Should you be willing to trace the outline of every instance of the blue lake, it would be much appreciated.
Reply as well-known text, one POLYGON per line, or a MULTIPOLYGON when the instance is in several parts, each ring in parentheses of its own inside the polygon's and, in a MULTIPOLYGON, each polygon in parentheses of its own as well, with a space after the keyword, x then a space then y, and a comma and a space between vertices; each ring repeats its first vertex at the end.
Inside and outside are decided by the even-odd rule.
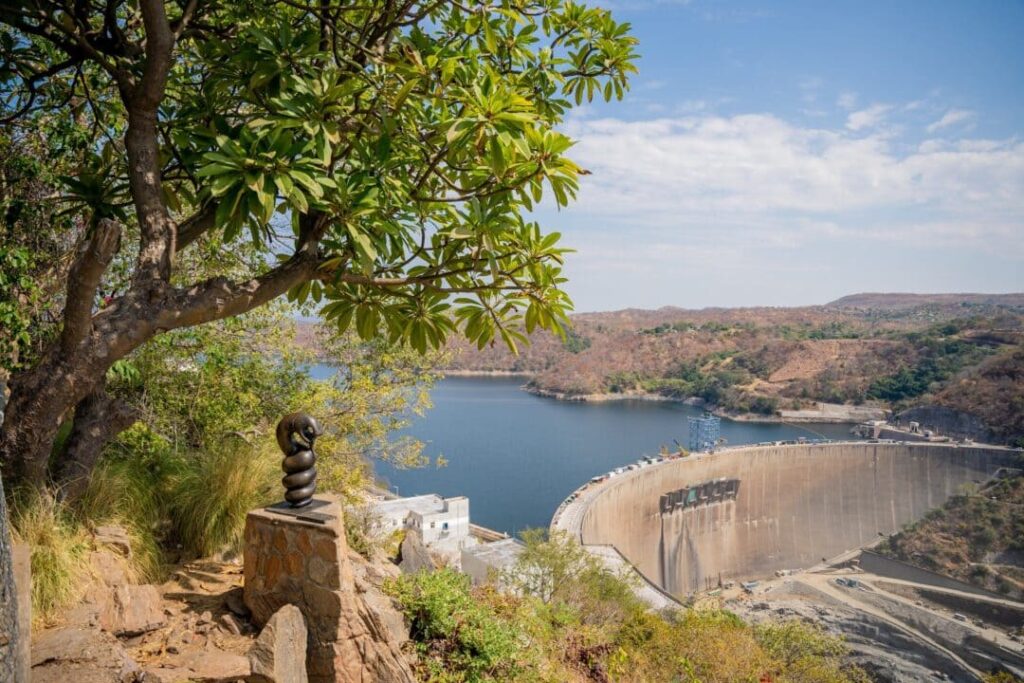
MULTIPOLYGON (((523 378, 451 377, 437 383, 432 392, 434 406, 423 418, 416 418, 405 432, 427 443, 425 451, 432 459, 441 453, 448 462, 446 466, 404 470, 377 461, 376 474, 402 496, 431 493, 447 496, 465 495, 470 498, 471 519, 478 524, 513 534, 527 527, 547 526, 555 509, 566 496, 591 477, 637 460, 644 455, 656 455, 663 444, 673 448, 673 439, 687 443, 687 417, 700 414, 699 409, 676 403, 630 400, 601 403, 562 402, 529 394, 520 389, 523 378)), ((813 424, 805 426, 722 421, 722 434, 730 445, 803 437, 849 438, 849 425, 813 424)), ((311 374, 320 379, 330 375, 328 368, 314 368, 311 374)))

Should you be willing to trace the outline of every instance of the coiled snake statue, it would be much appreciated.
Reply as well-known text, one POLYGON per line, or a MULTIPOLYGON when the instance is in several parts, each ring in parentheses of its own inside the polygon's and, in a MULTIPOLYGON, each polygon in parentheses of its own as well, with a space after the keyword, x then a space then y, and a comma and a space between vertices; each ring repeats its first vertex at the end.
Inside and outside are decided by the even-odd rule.
POLYGON ((301 411, 284 416, 276 427, 276 440, 285 456, 282 462, 282 468, 285 473, 282 482, 286 490, 285 499, 293 508, 304 507, 310 503, 316 488, 316 456, 313 449, 315 439, 323 433, 315 419, 301 411))

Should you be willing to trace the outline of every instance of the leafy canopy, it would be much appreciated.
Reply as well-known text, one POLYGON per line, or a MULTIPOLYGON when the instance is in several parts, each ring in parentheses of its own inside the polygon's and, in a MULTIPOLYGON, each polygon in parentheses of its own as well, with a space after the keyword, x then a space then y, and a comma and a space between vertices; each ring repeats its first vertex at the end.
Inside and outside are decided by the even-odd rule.
POLYGON ((351 3, 321 0, 171 2, 98 0, 68 3, 37 0, 0 4, 0 91, 4 113, 21 119, 62 117, 91 128, 96 142, 62 184, 63 200, 90 220, 142 221, 145 206, 132 184, 124 134, 144 125, 131 109, 158 92, 157 125, 163 204, 178 225, 177 250, 196 242, 231 249, 245 241, 265 254, 261 276, 269 279, 315 245, 315 265, 307 278, 288 282, 290 299, 321 310, 342 332, 352 325, 365 340, 380 334, 420 350, 438 346, 457 328, 481 347, 500 337, 512 347, 537 327, 559 331, 572 304, 560 288, 564 253, 558 238, 522 216, 543 200, 564 207, 575 195, 582 170, 565 155, 573 142, 556 129, 572 106, 595 98, 621 98, 634 69, 636 40, 607 11, 561 0, 512 0, 351 3), (174 41, 163 89, 153 85, 161 14, 174 41))

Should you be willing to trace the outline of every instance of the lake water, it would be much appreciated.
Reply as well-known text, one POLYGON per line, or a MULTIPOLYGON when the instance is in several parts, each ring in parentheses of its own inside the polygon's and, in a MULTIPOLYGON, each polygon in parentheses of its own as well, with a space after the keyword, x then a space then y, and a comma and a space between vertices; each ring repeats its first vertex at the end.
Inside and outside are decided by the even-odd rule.
MULTIPOLYGON (((676 403, 631 400, 600 403, 561 402, 521 392, 522 378, 477 378, 453 377, 437 382, 432 392, 434 407, 422 418, 417 418, 406 432, 426 443, 426 453, 433 458, 441 454, 448 460, 446 467, 401 470, 384 463, 375 463, 377 474, 402 496, 435 493, 446 496, 468 495, 472 522, 512 534, 528 527, 547 526, 555 509, 567 495, 593 476, 637 460, 644 455, 656 455, 663 444, 674 448, 673 439, 687 443, 687 417, 701 414, 697 408, 676 403)), ((730 445, 803 437, 849 438, 849 425, 813 424, 802 427, 778 424, 741 423, 722 420, 722 434, 730 445)), ((313 376, 323 376, 326 371, 316 371, 313 376)))

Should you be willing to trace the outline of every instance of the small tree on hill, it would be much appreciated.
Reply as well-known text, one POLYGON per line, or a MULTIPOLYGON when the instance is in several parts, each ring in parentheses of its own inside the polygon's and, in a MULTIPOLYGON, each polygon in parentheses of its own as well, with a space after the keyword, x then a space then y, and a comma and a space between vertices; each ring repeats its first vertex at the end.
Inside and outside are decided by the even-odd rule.
MULTIPOLYGON (((70 170, 41 201, 52 202, 78 240, 65 268, 50 270, 63 287, 54 334, 15 367, 0 442, 4 473, 39 487, 65 472, 87 473, 103 443, 132 419, 104 389, 107 373, 116 362, 162 332, 218 320, 253 309, 285 293, 300 304, 322 304, 321 315, 367 339, 380 335, 420 350, 438 346, 456 330, 482 346, 498 338, 513 346, 536 327, 559 330, 568 309, 557 233, 545 234, 521 214, 549 195, 559 207, 573 198, 581 169, 564 156, 572 141, 555 129, 573 102, 622 96, 633 67, 635 39, 605 11, 561 0, 339 2, 335 0, 80 0, 0 0, 0 98, 7 129, 15 140, 41 134, 49 150, 70 170), (246 244, 265 256, 245 277, 203 276, 179 267, 179 254, 191 249, 214 264, 246 244), (51 459, 60 426, 73 417, 75 430, 51 459)), ((5 241, 20 228, 5 220, 5 241)))

